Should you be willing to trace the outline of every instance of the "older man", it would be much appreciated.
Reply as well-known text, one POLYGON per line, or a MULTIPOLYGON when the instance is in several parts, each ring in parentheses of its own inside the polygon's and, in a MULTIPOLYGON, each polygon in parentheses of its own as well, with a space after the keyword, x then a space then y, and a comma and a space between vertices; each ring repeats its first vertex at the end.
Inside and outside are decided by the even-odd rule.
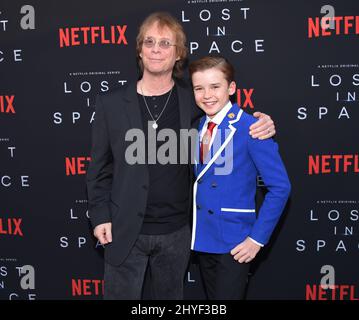
MULTIPOLYGON (((131 142, 125 140, 126 133, 131 129, 137 129, 144 133, 145 150, 148 150, 149 136, 163 129, 172 129, 179 138, 181 129, 191 129, 201 115, 200 109, 195 105, 191 88, 181 80, 184 62, 187 56, 186 37, 181 24, 168 13, 154 13, 147 17, 141 26, 137 38, 137 58, 141 73, 140 80, 106 95, 98 96, 96 106, 96 118, 93 125, 91 160, 87 176, 89 212, 94 230, 94 234, 105 247, 105 299, 140 299, 146 270, 148 265, 151 277, 151 291, 154 299, 182 299, 184 276, 188 264, 190 251, 190 239, 189 216, 191 204, 191 191, 193 179, 190 159, 185 163, 178 161, 174 164, 164 164, 149 161, 150 154, 144 155, 145 163, 130 164, 124 155, 131 142)), ((273 122, 269 116, 258 113, 259 120, 251 128, 252 137, 268 138, 275 134, 273 122)), ((148 151, 156 154, 166 141, 157 141, 154 149, 148 151)), ((179 151, 182 141, 175 146, 179 151)))

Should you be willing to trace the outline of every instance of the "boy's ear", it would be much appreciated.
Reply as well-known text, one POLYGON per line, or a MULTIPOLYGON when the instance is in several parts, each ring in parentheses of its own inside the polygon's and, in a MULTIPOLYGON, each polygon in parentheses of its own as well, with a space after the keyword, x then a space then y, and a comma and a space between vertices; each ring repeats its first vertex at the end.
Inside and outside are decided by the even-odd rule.
POLYGON ((234 94, 236 90, 236 84, 233 80, 229 85, 228 91, 230 96, 234 94))

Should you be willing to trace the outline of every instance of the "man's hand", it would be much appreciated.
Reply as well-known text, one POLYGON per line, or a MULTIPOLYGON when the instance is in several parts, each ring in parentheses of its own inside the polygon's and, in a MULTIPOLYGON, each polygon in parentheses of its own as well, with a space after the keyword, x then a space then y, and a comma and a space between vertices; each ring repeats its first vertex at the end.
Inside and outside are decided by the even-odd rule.
POLYGON ((250 126, 250 130, 249 134, 254 138, 258 138, 261 140, 270 138, 275 135, 276 132, 274 123, 270 116, 260 112, 256 112, 252 115, 258 119, 260 119, 250 126))
POLYGON ((112 242, 112 230, 111 232, 112 227, 112 223, 105 223, 103 224, 97 225, 94 230, 94 236, 99 240, 102 245, 108 244, 108 243, 112 242))
POLYGON ((240 263, 244 263, 243 262, 247 263, 253 260, 259 251, 261 247, 254 242, 249 238, 247 237, 244 241, 231 250, 231 254, 233 255, 235 260, 236 260, 240 263))

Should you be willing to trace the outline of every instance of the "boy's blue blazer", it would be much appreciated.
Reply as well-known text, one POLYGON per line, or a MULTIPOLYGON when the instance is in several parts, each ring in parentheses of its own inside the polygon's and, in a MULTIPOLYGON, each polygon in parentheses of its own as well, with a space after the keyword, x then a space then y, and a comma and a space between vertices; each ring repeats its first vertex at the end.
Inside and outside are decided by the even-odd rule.
MULTIPOLYGON (((257 120, 252 116, 245 113, 235 103, 225 117, 219 127, 210 151, 204 164, 199 163, 199 141, 198 139, 194 172, 195 176, 193 204, 193 224, 191 249, 196 251, 214 253, 227 253, 249 236, 254 240, 264 245, 267 243, 278 221, 287 201, 290 191, 290 184, 285 167, 278 152, 278 145, 271 139, 261 140, 252 138, 249 134, 249 127, 257 120), (257 175, 261 176, 268 190, 263 203, 258 213, 255 212, 255 199, 257 180, 257 175)), ((199 130, 201 131, 206 119, 204 116, 200 121, 199 130)))

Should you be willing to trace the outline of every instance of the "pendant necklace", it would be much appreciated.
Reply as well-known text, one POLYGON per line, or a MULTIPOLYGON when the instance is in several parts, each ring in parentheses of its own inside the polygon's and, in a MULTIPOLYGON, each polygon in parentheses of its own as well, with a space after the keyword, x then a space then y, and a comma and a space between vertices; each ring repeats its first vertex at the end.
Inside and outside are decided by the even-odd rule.
POLYGON ((157 119, 158 120, 155 120, 149 108, 145 97, 143 93, 142 84, 142 80, 140 86, 142 96, 146 107, 149 114, 154 122, 152 125, 152 127, 155 131, 158 127, 158 126, 157 122, 160 118, 164 111, 167 106, 168 103, 174 86, 173 85, 170 91, 165 104, 162 110, 157 119))

